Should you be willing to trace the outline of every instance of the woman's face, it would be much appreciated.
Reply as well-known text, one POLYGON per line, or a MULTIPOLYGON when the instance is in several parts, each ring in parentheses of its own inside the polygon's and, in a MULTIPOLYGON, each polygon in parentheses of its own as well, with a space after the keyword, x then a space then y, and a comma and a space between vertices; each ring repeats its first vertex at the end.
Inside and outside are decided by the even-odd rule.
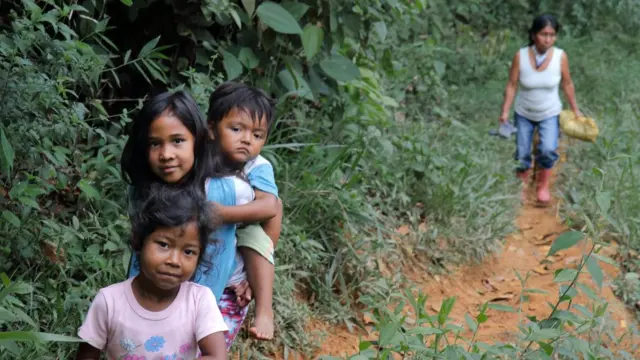
POLYGON ((534 42, 538 50, 544 53, 551 48, 554 44, 556 40, 557 35, 555 30, 552 26, 548 25, 534 35, 534 42))

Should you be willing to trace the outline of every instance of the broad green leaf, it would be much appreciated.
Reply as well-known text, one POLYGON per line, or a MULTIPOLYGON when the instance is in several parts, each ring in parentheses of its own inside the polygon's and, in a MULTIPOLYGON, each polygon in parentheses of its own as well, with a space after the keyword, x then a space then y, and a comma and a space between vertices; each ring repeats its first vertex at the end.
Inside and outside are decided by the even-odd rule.
POLYGON ((370 358, 366 356, 358 354, 359 355, 356 355, 349 357, 349 360, 370 360, 370 358))
POLYGON ((562 335, 562 329, 548 328, 543 329, 539 329, 534 331, 526 337, 526 341, 539 341, 552 340, 562 335))
POLYGON ((7 340, 0 340, 0 348, 3 348, 13 355, 17 358, 20 356, 21 350, 15 342, 7 340))
POLYGON ((28 324, 33 328, 37 328, 37 325, 25 312, 18 308, 15 308, 12 310, 18 319, 28 324))
POLYGON ((482 313, 476 317, 476 319, 480 325, 488 320, 488 316, 486 314, 482 313))
POLYGON ((368 341, 361 341, 359 344, 359 351, 361 352, 371 347, 372 343, 368 341))
POLYGON ((542 342, 538 342, 539 345, 542 350, 549 356, 550 356, 553 354, 554 348, 549 344, 542 342))
POLYGON ((435 60, 434 63, 434 68, 437 75, 440 76, 444 75, 444 74, 446 70, 446 65, 444 62, 437 60, 435 60))
POLYGON ((104 245, 103 249, 105 250, 103 251, 115 251, 120 249, 120 246, 117 244, 111 241, 107 241, 104 245))
POLYGON ((10 174, 10 173, 13 168, 15 156, 14 150, 11 144, 8 140, 5 133, 3 128, 0 128, 0 170, 6 175, 10 174))
POLYGON ((256 68, 259 64, 259 59, 251 49, 247 47, 242 47, 239 52, 238 59, 247 69, 252 69, 256 68))
POLYGON ((322 46, 324 38, 324 33, 323 29, 315 25, 307 24, 304 29, 301 37, 306 56, 309 61, 319 52, 322 46))
POLYGON ((242 0, 243 7, 244 7, 249 17, 252 17, 255 10, 255 5, 256 1, 254 0, 242 0))
POLYGON ((382 327, 380 331, 379 338, 379 345, 381 346, 390 344, 391 340, 395 337, 398 327, 395 323, 389 323, 382 327))
POLYGON ((21 204, 31 207, 35 209, 40 209, 40 206, 36 200, 32 198, 28 197, 18 197, 18 199, 17 199, 21 204))
POLYGON ((547 255, 548 256, 555 254, 559 251, 567 249, 572 247, 578 243, 583 238, 583 234, 579 232, 575 231, 568 231, 558 236, 554 241, 547 255))
POLYGON ((522 291, 526 293, 539 294, 548 294, 548 292, 546 290, 534 288, 526 288, 522 291))
POLYGON ((375 30, 377 34, 381 41, 385 41, 388 32, 387 27, 384 21, 378 21, 373 24, 375 30))
POLYGON ((0 307, 0 321, 5 322, 14 322, 18 320, 18 317, 8 310, 2 307, 0 307))
POLYGON ((133 0, 121 0, 121 4, 122 3, 127 6, 131 6, 133 4, 133 0))
POLYGON ((554 317, 561 320, 575 322, 573 323, 580 321, 580 318, 576 315, 569 311, 563 310, 558 310, 554 313, 554 317))
POLYGON ((160 36, 159 36, 155 38, 146 43, 140 51, 138 56, 139 58, 143 58, 147 56, 152 52, 159 42, 160 36))
POLYGON ((83 179, 78 182, 77 187, 88 197, 92 199, 98 199, 100 198, 100 194, 87 180, 83 179))
POLYGON ((311 87, 313 91, 320 94, 327 95, 331 93, 329 86, 322 79, 314 67, 310 67, 308 71, 309 77, 309 82, 311 87))
POLYGON ((475 321, 471 317, 467 312, 465 315, 465 320, 471 331, 475 332, 477 329, 477 325, 475 321))
POLYGON ((288 11, 296 20, 300 20, 302 18, 309 8, 309 5, 306 4, 302 2, 296 1, 286 1, 279 4, 288 11))
POLYGON ((33 288, 30 284, 22 282, 14 282, 13 284, 13 288, 12 293, 17 294, 23 295, 32 293, 33 292, 33 288))
POLYGON ((437 328, 429 327, 417 327, 408 331, 407 333, 413 335, 426 335, 443 334, 443 330, 437 328))
POLYGON ((560 292, 559 290, 560 295, 565 294, 564 296, 568 296, 569 298, 573 298, 578 295, 578 293, 576 289, 572 287, 570 289, 569 286, 565 284, 563 284, 560 288, 560 292))
POLYGON ((166 83, 166 77, 161 71, 161 70, 153 61, 144 59, 142 62, 145 66, 148 71, 152 76, 154 78, 163 82, 164 83, 166 83))
POLYGON ((8 332, 0 332, 0 340, 20 341, 41 342, 85 342, 81 339, 80 338, 54 334, 48 333, 35 332, 23 331, 10 331, 8 332))
POLYGON ((613 266, 617 268, 618 267, 621 265, 613 259, 609 257, 603 256, 599 254, 593 254, 593 252, 591 256, 600 261, 613 266))
POLYGON ((440 325, 444 325, 453 308, 455 304, 456 299, 455 297, 451 297, 442 301, 440 309, 438 315, 438 321, 440 325))
POLYGON ((338 81, 348 82, 360 78, 360 71, 356 65, 351 61, 343 56, 339 55, 333 55, 325 59, 320 62, 320 68, 329 76, 338 81))
POLYGON ((242 27, 242 22, 237 12, 233 9, 231 9, 230 12, 231 15, 239 29, 243 28, 242 27))
POLYGON ((594 258, 590 256, 587 260, 586 263, 587 269, 591 276, 598 286, 598 287, 602 288, 603 281, 604 277, 603 271, 598 263, 594 258))
POLYGON ((75 230, 78 230, 80 226, 79 219, 75 216, 73 216, 72 219, 72 225, 75 230))
POLYGON ((16 215, 9 211, 5 210, 2 213, 3 218, 13 225, 14 227, 18 228, 21 226, 21 222, 19 218, 16 215))
POLYGON ((123 62, 124 64, 128 63, 129 60, 131 55, 131 50, 127 50, 124 57, 123 62))
POLYGON ((488 305, 488 308, 491 309, 498 311, 509 312, 516 313, 517 311, 516 309, 511 306, 500 304, 496 304, 492 303, 488 305))
POLYGON ((258 6, 256 13, 262 22, 277 32, 287 34, 301 34, 302 30, 297 21, 288 11, 278 4, 267 1, 258 6))
POLYGON ((229 81, 234 79, 241 75, 243 71, 243 67, 241 62, 232 54, 226 51, 222 50, 223 58, 223 65, 227 74, 227 80, 229 81))
POLYGON ((607 214, 610 208, 611 203, 612 195, 610 191, 601 191, 603 192, 598 192, 596 195, 596 202, 602 214, 607 214))
POLYGON ((572 269, 562 269, 554 278, 554 282, 561 282, 572 281, 577 275, 578 274, 576 270, 572 269))
POLYGON ((555 318, 546 319, 539 322, 539 324, 538 324, 541 329, 552 328, 557 328, 561 325, 561 321, 558 319, 554 317, 555 318))
POLYGON ((313 94, 307 82, 298 71, 290 67, 287 67, 278 74, 278 78, 289 93, 294 93, 306 99, 310 100, 314 100, 313 94))

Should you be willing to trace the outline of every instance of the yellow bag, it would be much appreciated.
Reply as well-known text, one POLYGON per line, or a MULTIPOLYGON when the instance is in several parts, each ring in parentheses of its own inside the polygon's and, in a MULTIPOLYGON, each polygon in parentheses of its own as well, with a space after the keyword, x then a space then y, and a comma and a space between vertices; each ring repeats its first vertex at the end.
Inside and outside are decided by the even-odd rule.
POLYGON ((596 123, 593 118, 584 116, 580 117, 576 117, 572 111, 568 110, 563 110, 559 117, 560 126, 563 132, 564 133, 569 136, 575 138, 585 141, 594 142, 599 134, 599 130, 596 123))

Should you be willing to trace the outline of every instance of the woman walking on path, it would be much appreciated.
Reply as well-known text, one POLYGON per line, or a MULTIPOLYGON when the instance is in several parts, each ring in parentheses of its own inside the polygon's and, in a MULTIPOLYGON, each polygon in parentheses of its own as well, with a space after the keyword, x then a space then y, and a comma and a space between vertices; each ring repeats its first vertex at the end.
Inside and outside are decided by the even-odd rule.
POLYGON ((531 148, 534 131, 537 126, 540 139, 535 160, 541 169, 537 177, 537 200, 544 205, 550 201, 549 182, 552 169, 558 158, 557 150, 559 135, 559 115, 563 109, 559 94, 560 84, 573 112, 578 116, 582 115, 576 103, 574 85, 570 75, 568 57, 564 51, 554 46, 556 38, 561 26, 552 15, 545 14, 535 18, 529 31, 529 45, 520 49, 513 58, 508 81, 505 91, 501 114, 499 119, 502 124, 507 122, 511 106, 515 97, 516 152, 515 156, 519 163, 516 173, 523 183, 522 200, 526 201, 526 186, 530 175, 531 161, 531 148))

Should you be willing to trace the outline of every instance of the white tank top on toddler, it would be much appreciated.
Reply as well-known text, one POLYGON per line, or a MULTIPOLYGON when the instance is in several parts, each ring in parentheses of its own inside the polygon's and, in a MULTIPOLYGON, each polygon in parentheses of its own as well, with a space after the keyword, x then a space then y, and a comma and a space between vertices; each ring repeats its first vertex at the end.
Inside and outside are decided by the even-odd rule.
POLYGON ((546 69, 539 71, 532 67, 529 54, 529 47, 520 48, 519 75, 519 88, 515 103, 515 112, 531 121, 539 122, 548 118, 559 115, 562 110, 562 104, 559 94, 559 86, 561 79, 561 62, 563 55, 563 50, 554 47, 552 55, 549 49, 546 56, 551 55, 551 59, 546 69))

